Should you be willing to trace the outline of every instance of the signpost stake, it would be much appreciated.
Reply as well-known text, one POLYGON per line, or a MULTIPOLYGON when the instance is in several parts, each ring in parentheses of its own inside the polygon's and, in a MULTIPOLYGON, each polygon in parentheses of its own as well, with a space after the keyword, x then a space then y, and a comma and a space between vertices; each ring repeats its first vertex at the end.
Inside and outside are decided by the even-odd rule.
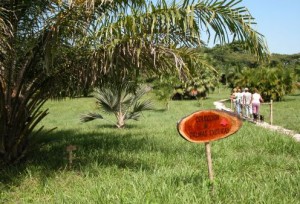
POLYGON ((205 149, 207 158, 208 168, 208 169, 209 178, 212 184, 213 181, 213 173, 212 164, 211 151, 210 144, 211 143, 207 142, 205 144, 205 149))
POLYGON ((273 125, 273 100, 271 100, 270 103, 270 124, 273 125))

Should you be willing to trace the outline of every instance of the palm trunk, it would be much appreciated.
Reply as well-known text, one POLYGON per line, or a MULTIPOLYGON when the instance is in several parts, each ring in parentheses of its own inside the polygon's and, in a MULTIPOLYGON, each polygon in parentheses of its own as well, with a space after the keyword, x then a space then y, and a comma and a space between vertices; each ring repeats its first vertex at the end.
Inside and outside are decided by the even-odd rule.
POLYGON ((117 127, 120 128, 124 128, 125 126, 125 113, 124 115, 121 111, 117 113, 117 127))

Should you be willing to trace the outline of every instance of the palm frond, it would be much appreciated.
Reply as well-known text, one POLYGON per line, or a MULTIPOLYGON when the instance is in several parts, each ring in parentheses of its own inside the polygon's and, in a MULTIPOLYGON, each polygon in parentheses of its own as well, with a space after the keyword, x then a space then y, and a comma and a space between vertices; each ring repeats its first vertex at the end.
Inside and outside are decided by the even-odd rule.
POLYGON ((102 90, 98 90, 98 94, 96 98, 97 100, 97 104, 106 112, 110 113, 118 110, 118 98, 112 90, 106 89, 100 89, 102 90))
POLYGON ((221 45, 229 42, 230 40, 235 41, 239 41, 243 42, 245 48, 249 50, 254 54, 256 54, 261 60, 269 55, 269 52, 264 36, 251 27, 256 24, 254 17, 250 13, 246 7, 240 6, 236 6, 243 1, 239 0, 232 0, 230 1, 222 0, 220 1, 199 1, 194 7, 195 14, 200 22, 200 27, 204 27, 210 36, 212 30, 215 34, 214 38, 214 42, 218 41, 221 45))
POLYGON ((85 114, 80 117, 80 121, 84 123, 84 122, 88 122, 92 121, 96 119, 103 119, 103 116, 97 113, 87 113, 89 114, 85 114))
POLYGON ((133 111, 131 112, 140 112, 148 110, 153 110, 153 104, 151 100, 145 100, 141 102, 139 102, 139 101, 135 103, 133 107, 133 111))
POLYGON ((128 112, 125 116, 125 120, 131 120, 129 119, 134 120, 138 121, 137 120, 139 119, 140 115, 140 113, 138 112, 128 112))

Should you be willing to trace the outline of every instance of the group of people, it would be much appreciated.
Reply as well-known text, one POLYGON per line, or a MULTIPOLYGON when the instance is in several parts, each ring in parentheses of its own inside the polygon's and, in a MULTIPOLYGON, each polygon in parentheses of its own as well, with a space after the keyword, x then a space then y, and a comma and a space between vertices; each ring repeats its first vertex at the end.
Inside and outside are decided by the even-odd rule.
POLYGON ((259 119, 260 115, 259 116, 260 103, 264 101, 256 88, 253 89, 253 93, 250 92, 248 88, 244 88, 242 91, 240 88, 234 88, 230 98, 231 98, 232 102, 234 106, 234 110, 239 116, 252 119, 255 121, 259 119))

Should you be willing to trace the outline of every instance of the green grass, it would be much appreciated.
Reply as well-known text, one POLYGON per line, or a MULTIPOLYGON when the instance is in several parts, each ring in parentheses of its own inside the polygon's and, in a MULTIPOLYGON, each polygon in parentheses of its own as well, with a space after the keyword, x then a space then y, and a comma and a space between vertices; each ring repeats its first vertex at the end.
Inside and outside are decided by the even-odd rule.
MULTIPOLYGON (((81 124, 79 120, 79 115, 95 109, 94 98, 84 98, 60 101, 50 101, 45 106, 50 108, 50 114, 42 123, 49 129, 57 127, 55 131, 40 138, 40 142, 46 143, 40 148, 35 150, 28 159, 27 163, 17 167, 11 167, 0 172, 0 203, 139 203, 238 203, 300 203, 300 143, 296 142, 290 137, 258 127, 251 123, 244 122, 243 127, 235 134, 227 138, 211 143, 214 175, 214 190, 212 191, 208 176, 204 145, 187 142, 178 135, 176 128, 177 121, 195 111, 214 108, 212 103, 216 100, 226 98, 230 93, 221 89, 221 93, 210 94, 209 99, 201 102, 195 101, 171 101, 170 110, 164 112, 162 104, 157 104, 157 110, 144 112, 140 121, 129 122, 124 130, 115 129, 113 125, 105 121, 96 120, 89 123, 81 124), (76 145, 75 158, 71 169, 67 168, 68 161, 65 147, 70 144, 76 145)), ((288 111, 295 105, 300 96, 294 95, 291 100, 287 100, 281 103, 275 103, 275 113, 290 114, 283 121, 297 128, 298 118, 294 119, 288 111)))
POLYGON ((299 90, 297 93, 285 97, 284 101, 274 103, 274 124, 277 124, 284 127, 288 129, 294 130, 299 133, 300 133, 300 124, 299 126, 300 120, 300 94, 299 90))

